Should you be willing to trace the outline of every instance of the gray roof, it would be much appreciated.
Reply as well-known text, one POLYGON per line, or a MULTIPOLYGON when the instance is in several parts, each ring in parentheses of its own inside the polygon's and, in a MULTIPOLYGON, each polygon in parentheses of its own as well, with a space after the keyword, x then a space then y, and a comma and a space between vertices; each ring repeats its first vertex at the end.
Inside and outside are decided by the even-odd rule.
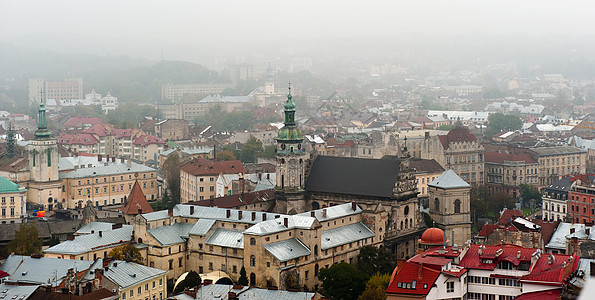
POLYGON ((156 171, 156 169, 140 164, 133 162, 131 162, 130 168, 126 163, 122 163, 118 162, 109 162, 107 166, 103 164, 95 167, 87 168, 81 168, 68 172, 64 172, 59 174, 59 178, 81 178, 99 176, 107 176, 125 174, 141 172, 145 172, 156 171))
POLYGON ((190 232, 194 225, 189 223, 176 223, 172 225, 163 226, 151 229, 147 231, 161 246, 167 246, 182 243, 185 241, 183 238, 188 238, 190 232))
POLYGON ((574 139, 574 142, 577 147, 588 149, 595 149, 595 139, 590 139, 592 140, 582 138, 578 136, 573 136, 569 138, 568 143, 569 144, 571 144, 574 139))
MULTIPOLYGON (((178 204, 173 209, 174 218, 178 216, 183 217, 201 219, 208 219, 252 224, 256 224, 263 221, 263 214, 265 214, 267 220, 273 219, 277 216, 282 216, 284 215, 261 212, 263 213, 256 213, 254 221, 251 216, 252 211, 240 210, 223 208, 196 206, 192 205, 178 204), (194 213, 190 215, 190 207, 194 207, 194 213), (230 210, 230 216, 227 218, 227 210, 230 210), (239 212, 242 211, 242 219, 239 218, 239 212)), ((142 214, 142 217, 149 221, 159 220, 168 218, 168 210, 157 211, 157 212, 142 214)))
POLYGON ((189 231, 189 235, 194 235, 205 236, 212 227, 216 222, 216 220, 210 219, 199 219, 193 226, 191 230, 189 231))
POLYGON ((221 228, 217 228, 213 233, 207 240, 205 244, 218 246, 231 248, 244 249, 244 243, 243 232, 240 230, 236 230, 221 228))
POLYGON ((263 247, 274 256, 281 262, 288 261, 300 257, 306 256, 311 254, 311 250, 298 239, 296 238, 292 238, 290 239, 281 241, 273 243, 268 244, 264 244, 263 247))
POLYGON ((540 156, 549 156, 567 154, 574 154, 585 153, 588 151, 587 150, 576 147, 570 146, 553 146, 549 147, 543 147, 529 148, 540 156))
POLYGON ((11 300, 12 299, 18 299, 21 297, 25 297, 20 299, 27 299, 37 290, 38 286, 36 285, 24 286, 12 285, 0 284, 0 295, 1 299, 11 300))
POLYGON ((93 250, 115 245, 115 244, 128 242, 132 240, 133 225, 123 225, 122 228, 106 231, 101 231, 102 235, 100 238, 98 230, 92 234, 87 234, 76 236, 75 235, 74 240, 68 240, 42 251, 46 253, 71 254, 74 255, 85 253, 93 250))
POLYGON ((397 157, 391 156, 387 156, 381 159, 371 159, 342 157, 318 156, 313 162, 309 175, 306 182, 305 189, 310 192, 334 193, 339 194, 355 195, 388 198, 393 197, 393 189, 398 179, 400 165, 400 161, 397 157))
POLYGON ((79 235, 86 234, 90 234, 93 230, 93 232, 102 231, 107 231, 112 230, 112 225, 113 227, 114 223, 102 222, 91 222, 85 225, 75 232, 75 234, 79 235))
POLYGON ((321 235, 321 249, 323 250, 346 244, 373 237, 375 236, 374 232, 360 222, 361 223, 357 223, 323 231, 321 235))
POLYGON ((585 224, 574 224, 562 222, 558 226, 551 238, 549 242, 545 247, 547 248, 554 249, 566 250, 566 242, 567 238, 576 237, 580 239, 588 238, 595 241, 595 232, 593 232, 594 227, 591 227, 591 233, 588 237, 585 232, 585 224), (571 234, 570 231, 574 227, 575 233, 571 234))
POLYGON ((307 229, 311 228, 314 223, 315 218, 305 216, 297 215, 291 216, 283 216, 279 218, 274 219, 261 222, 251 227, 244 231, 244 233, 256 235, 265 235, 297 228, 307 229), (288 225, 289 226, 285 227, 284 222, 284 218, 288 218, 288 225))
POLYGON ((55 286, 60 283, 60 279, 66 276, 68 269, 74 268, 76 270, 81 271, 89 268, 93 263, 93 261, 85 261, 69 259, 49 258, 45 257, 37 258, 32 258, 28 256, 10 255, 0 269, 1 270, 10 274, 9 278, 5 280, 8 282, 34 284, 46 284, 51 283, 55 286))
POLYGON ((104 269, 104 275, 122 289, 132 286, 167 273, 168 271, 158 269, 145 266, 137 263, 116 260, 109 263, 107 272, 104 269))
POLYGON ((196 293, 196 298, 186 298, 184 294, 176 295, 175 299, 190 299, 205 300, 224 299, 228 299, 228 293, 232 292, 236 293, 237 298, 241 300, 247 299, 270 300, 275 300, 279 299, 290 300, 309 300, 314 298, 315 293, 309 292, 293 292, 281 290, 272 290, 249 287, 243 287, 240 289, 234 289, 234 285, 211 284, 206 286, 202 286, 196 293))
POLYGON ((461 178, 453 171, 450 169, 444 172, 430 183, 429 182, 428 186, 444 189, 457 188, 466 188, 471 186, 461 178))
MULTIPOLYGON (((325 221, 343 217, 360 213, 363 211, 357 205, 355 212, 352 208, 352 203, 347 203, 345 204, 337 205, 325 208, 314 210, 315 218, 319 221, 325 221), (326 211, 326 217, 324 216, 326 211)), ((303 213, 297 214, 297 216, 311 216, 311 212, 305 212, 303 213)))

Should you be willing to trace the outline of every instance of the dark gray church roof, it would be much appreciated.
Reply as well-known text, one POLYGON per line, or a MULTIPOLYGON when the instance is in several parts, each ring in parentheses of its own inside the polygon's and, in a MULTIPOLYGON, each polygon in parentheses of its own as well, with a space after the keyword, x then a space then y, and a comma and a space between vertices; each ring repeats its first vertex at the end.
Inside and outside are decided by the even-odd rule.
POLYGON ((386 156, 381 159, 368 159, 325 156, 318 156, 313 163, 306 184, 306 190, 310 192, 320 192, 353 195, 379 197, 390 198, 393 194, 393 189, 397 181, 397 177, 399 173, 400 160, 396 157, 392 156, 386 156))

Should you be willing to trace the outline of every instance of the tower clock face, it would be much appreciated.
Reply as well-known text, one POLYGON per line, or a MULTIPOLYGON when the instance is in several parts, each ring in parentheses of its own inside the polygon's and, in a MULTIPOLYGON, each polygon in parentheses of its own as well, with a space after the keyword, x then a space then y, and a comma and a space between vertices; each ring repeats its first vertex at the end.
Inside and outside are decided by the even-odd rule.
POLYGON ((286 145, 285 144, 281 144, 281 149, 284 150, 286 149, 286 145))

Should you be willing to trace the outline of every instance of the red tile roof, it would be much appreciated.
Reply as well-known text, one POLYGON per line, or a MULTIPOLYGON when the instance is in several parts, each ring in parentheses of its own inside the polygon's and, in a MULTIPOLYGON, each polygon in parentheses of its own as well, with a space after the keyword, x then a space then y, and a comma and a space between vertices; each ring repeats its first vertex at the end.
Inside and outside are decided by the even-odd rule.
POLYGON ((545 245, 547 245, 557 228, 560 222, 561 221, 557 221, 551 222, 537 219, 531 220, 536 224, 541 226, 541 234, 544 246, 545 245))
POLYGON ((92 125, 103 124, 103 123, 100 118, 92 117, 72 117, 64 123, 65 128, 66 127, 77 127, 85 125, 92 125))
POLYGON ((136 181, 128 197, 125 201, 125 203, 122 209, 122 213, 129 215, 134 215, 139 214, 139 208, 141 211, 141 213, 149 213, 153 212, 153 210, 147 201, 138 181, 136 181))
POLYGON ((506 244, 502 246, 503 252, 499 255, 497 255, 497 251, 502 248, 500 245, 479 245, 473 244, 470 248, 460 262, 459 266, 470 269, 494 270, 499 261, 508 261, 517 267, 522 262, 531 262, 531 255, 538 249, 530 248, 526 248, 514 245, 510 245, 506 244), (486 247, 482 251, 481 256, 479 253, 479 246, 486 247), (487 259, 491 261, 491 263, 486 263, 487 259), (517 256, 520 250, 520 257, 517 256))
POLYGON ((442 271, 442 273, 444 273, 448 275, 453 276, 458 278, 467 272, 469 270, 462 268, 464 269, 454 269, 442 271))
POLYGON ((441 270, 443 266, 452 261, 452 259, 450 258, 436 256, 432 256, 420 254, 415 255, 417 256, 412 257, 409 261, 415 263, 422 263, 423 265, 439 271, 441 270))
POLYGON ((150 144, 165 144, 165 141, 164 141, 160 138, 156 136, 148 135, 142 135, 140 136, 134 140, 133 144, 138 145, 143 147, 150 144))
POLYGON ((95 135, 99 137, 104 137, 109 135, 113 135, 114 128, 113 125, 107 124, 97 124, 83 131, 86 133, 90 133, 95 135))
POLYGON ((579 261, 579 257, 575 254, 573 255, 551 254, 542 254, 542 255, 532 268, 531 273, 520 278, 519 282, 528 282, 549 285, 562 286, 569 275, 577 269, 579 261))
POLYGON ((504 210, 497 223, 499 225, 505 225, 510 224, 512 220, 516 219, 518 217, 523 217, 522 211, 518 210, 504 210))
POLYGON ((92 145, 98 143, 99 141, 96 137, 89 133, 82 133, 78 134, 64 134, 57 138, 59 144, 70 145, 92 145))
POLYGON ((269 190, 265 190, 241 194, 230 195, 217 198, 204 200, 200 201, 190 202, 187 204, 193 205, 209 207, 230 208, 238 207, 243 205, 247 205, 259 202, 271 200, 275 198, 275 193, 273 189, 269 190))
POLYGON ((511 153, 507 153, 489 152, 485 151, 484 157, 485 162, 490 163, 497 163, 502 164, 506 161, 513 161, 515 162, 524 161, 525 164, 536 164, 537 162, 530 154, 526 153, 517 153, 515 154, 511 153))
POLYGON ((456 142, 468 142, 477 141, 477 137, 470 132, 467 128, 457 127, 449 131, 447 135, 437 135, 444 149, 448 149, 450 144, 456 142))
POLYGON ((196 158, 186 163, 181 166, 181 170, 190 174, 194 176, 203 176, 225 174, 237 174, 241 173, 245 174, 246 171, 241 161, 237 160, 231 161, 214 161, 201 158, 196 158))
POLYGON ((482 228, 477 236, 480 237, 487 237, 494 232, 494 231, 503 227, 502 225, 492 224, 485 224, 482 228))
POLYGON ((445 171, 443 167, 436 161, 433 159, 411 159, 410 163, 410 167, 411 167, 414 173, 440 173, 440 174, 445 171))
POLYGON ((427 295, 440 274, 440 271, 427 267, 422 264, 414 263, 408 261, 404 264, 388 287, 385 293, 394 294, 406 294, 427 295), (415 290, 412 285, 414 280, 416 284, 415 290), (408 284, 410 288, 406 288, 408 284))
POLYGON ((554 290, 550 290, 534 292, 527 293, 520 295, 519 296, 514 299, 516 300, 558 300, 561 292, 561 289, 556 289, 554 290))

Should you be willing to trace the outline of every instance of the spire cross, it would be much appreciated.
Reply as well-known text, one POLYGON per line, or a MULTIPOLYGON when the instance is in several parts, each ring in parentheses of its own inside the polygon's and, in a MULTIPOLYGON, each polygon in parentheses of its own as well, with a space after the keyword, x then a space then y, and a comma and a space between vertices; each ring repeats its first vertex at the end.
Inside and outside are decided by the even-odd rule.
POLYGON ((289 94, 291 94, 291 81, 289 81, 288 84, 289 94))

